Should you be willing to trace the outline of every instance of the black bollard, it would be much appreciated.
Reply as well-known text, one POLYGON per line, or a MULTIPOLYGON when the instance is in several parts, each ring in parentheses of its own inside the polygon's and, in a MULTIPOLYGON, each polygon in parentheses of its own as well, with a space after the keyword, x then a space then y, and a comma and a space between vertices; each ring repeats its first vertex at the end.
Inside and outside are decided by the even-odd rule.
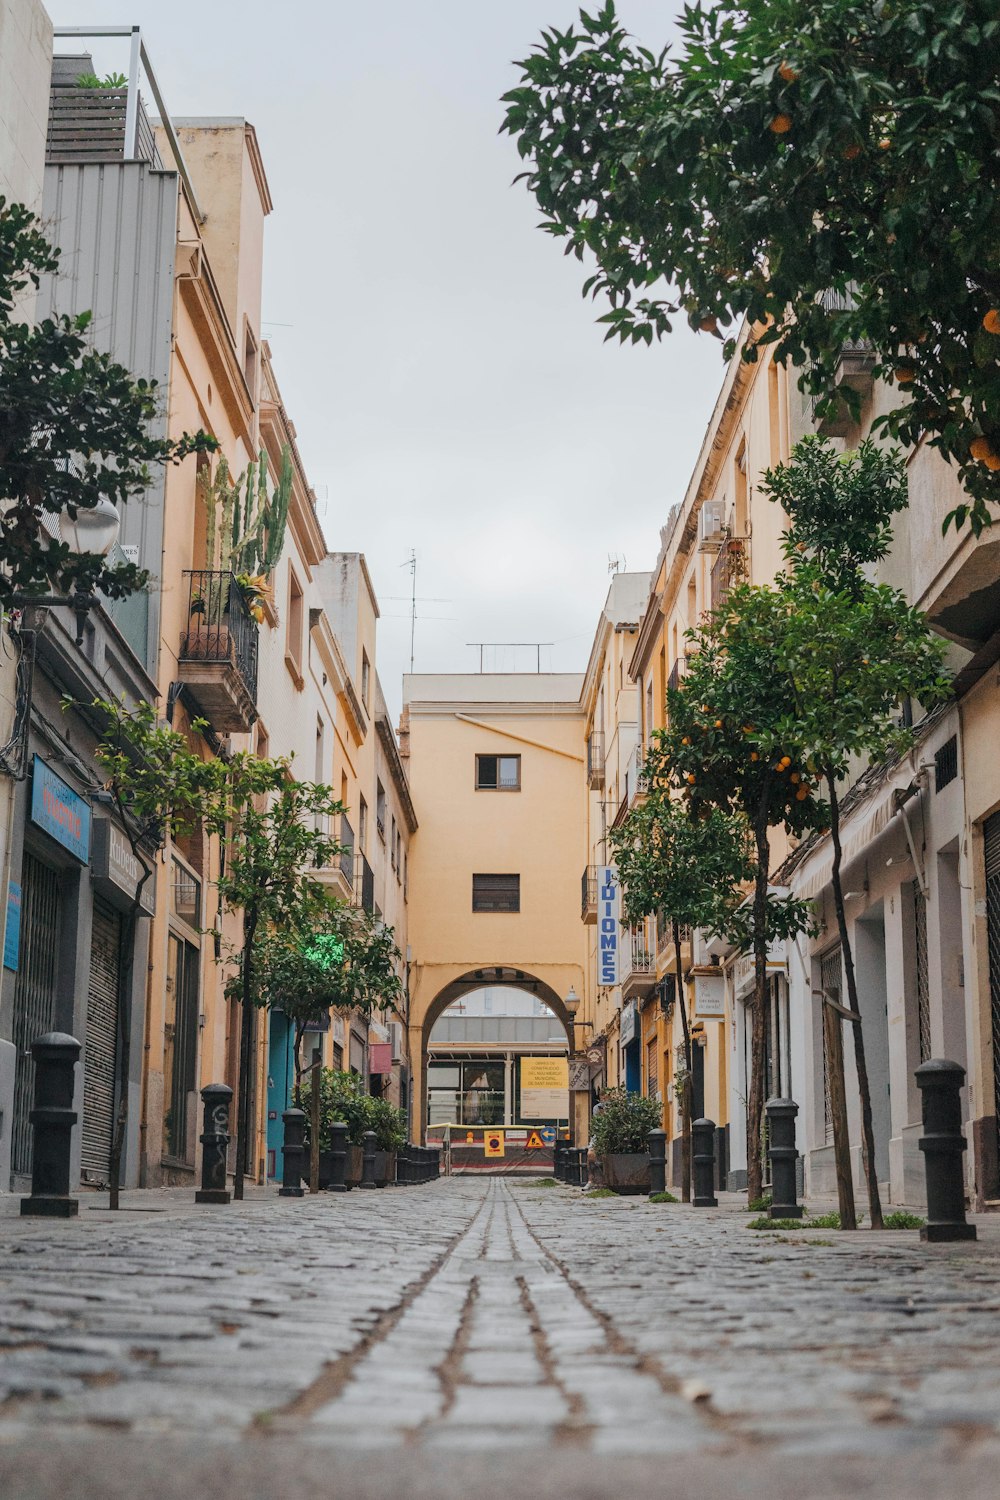
POLYGON ((431 1159, 431 1180, 438 1180, 440 1176, 441 1148, 436 1148, 432 1150, 431 1159))
POLYGON ((553 1156, 553 1175, 557 1181, 563 1181, 563 1167, 564 1143, 558 1140, 554 1143, 553 1156))
POLYGON ((795 1121, 799 1107, 792 1099, 772 1098, 765 1103, 765 1111, 768 1122, 769 1157, 771 1162, 772 1202, 769 1212, 771 1219, 802 1218, 803 1208, 797 1201, 796 1168, 798 1154, 795 1142, 795 1121))
POLYGON ((301 1185, 302 1168, 306 1150, 304 1144, 304 1132, 306 1117, 303 1111, 298 1109, 291 1109, 283 1112, 282 1117, 284 1128, 283 1161, 283 1176, 279 1196, 304 1197, 304 1190, 301 1185))
POLYGON ((231 1138, 228 1130, 232 1089, 223 1084, 209 1084, 200 1091, 203 1104, 203 1132, 200 1138, 202 1146, 202 1177, 200 1190, 196 1191, 195 1200, 197 1204, 230 1204, 231 1195, 227 1188, 227 1148, 231 1138))
POLYGON ((694 1190, 692 1204, 696 1207, 714 1207, 719 1205, 714 1192, 714 1165, 715 1123, 705 1117, 692 1122, 692 1150, 694 1190))
POLYGON ((924 1155, 927 1196, 927 1223, 920 1231, 921 1240, 932 1242, 977 1239, 976 1226, 966 1223, 964 1178, 962 1153, 966 1150, 967 1143, 962 1129, 960 1091, 965 1079, 965 1071, 959 1064, 943 1059, 931 1059, 915 1069, 915 1080, 921 1092, 923 1134, 918 1143, 924 1155))
POLYGON ((20 1211, 24 1216, 71 1217, 78 1215, 78 1200, 69 1194, 71 1141, 73 1127, 79 1117, 73 1108, 75 1076, 74 1070, 82 1045, 69 1034, 50 1032, 37 1038, 30 1046, 35 1066, 34 1105, 28 1116, 33 1130, 32 1180, 30 1197, 21 1198, 20 1211))
POLYGON ((341 1193, 348 1191, 346 1180, 347 1148, 347 1125, 342 1122, 333 1122, 329 1128, 331 1167, 331 1174, 328 1186, 328 1191, 341 1193))
POLYGON ((406 1142, 396 1150, 396 1185, 407 1185, 410 1181, 409 1171, 410 1167, 410 1153, 413 1148, 406 1142))
POLYGON ((376 1133, 370 1130, 363 1133, 362 1146, 363 1155, 362 1164, 362 1179, 360 1185, 361 1189, 375 1189, 377 1185, 376 1180, 376 1163, 375 1159, 376 1147, 376 1133))
POLYGON ((666 1132, 662 1129, 655 1129, 650 1131, 647 1138, 650 1161, 650 1179, 649 1194, 664 1192, 666 1187, 666 1132))

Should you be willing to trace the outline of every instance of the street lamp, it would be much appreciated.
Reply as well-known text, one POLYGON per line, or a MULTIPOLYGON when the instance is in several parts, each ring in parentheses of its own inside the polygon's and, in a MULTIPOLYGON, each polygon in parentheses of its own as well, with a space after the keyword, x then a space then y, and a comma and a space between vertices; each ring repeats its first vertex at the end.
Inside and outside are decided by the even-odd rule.
POLYGON ((106 557, 115 545, 120 531, 120 515, 113 502, 106 496, 102 496, 93 507, 77 507, 74 517, 67 511, 60 513, 58 523, 60 540, 76 555, 92 554, 106 557))
POLYGON ((575 1054, 576 1049, 575 1042, 575 1020, 581 1001, 575 990, 575 987, 571 984, 569 991, 564 998, 564 1005, 569 1018, 569 1032, 570 1052, 571 1056, 575 1054))

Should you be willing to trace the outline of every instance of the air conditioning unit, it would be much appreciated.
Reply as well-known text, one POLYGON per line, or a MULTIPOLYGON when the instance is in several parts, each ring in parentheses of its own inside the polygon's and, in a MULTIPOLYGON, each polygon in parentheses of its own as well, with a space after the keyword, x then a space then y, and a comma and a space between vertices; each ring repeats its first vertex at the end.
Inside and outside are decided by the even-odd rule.
POLYGON ((707 501, 702 507, 699 516, 699 539, 702 544, 722 541, 725 528, 725 501, 707 501))
POLYGON ((400 1063, 405 1060, 404 1049, 404 1029, 401 1023, 391 1022, 389 1026, 393 1063, 400 1063))

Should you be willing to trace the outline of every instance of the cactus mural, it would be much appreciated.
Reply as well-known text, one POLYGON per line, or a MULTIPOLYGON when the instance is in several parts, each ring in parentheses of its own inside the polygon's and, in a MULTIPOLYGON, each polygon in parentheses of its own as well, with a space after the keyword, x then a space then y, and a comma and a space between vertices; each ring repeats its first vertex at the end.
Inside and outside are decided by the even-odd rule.
POLYGON ((213 476, 209 468, 203 469, 199 477, 199 490, 206 509, 206 566, 212 569, 228 569, 238 576, 259 579, 264 583, 280 556, 284 541, 293 476, 290 448, 286 445, 282 451, 280 476, 276 487, 269 492, 266 455, 261 449, 258 462, 251 462, 243 474, 233 479, 225 456, 220 456, 213 476))

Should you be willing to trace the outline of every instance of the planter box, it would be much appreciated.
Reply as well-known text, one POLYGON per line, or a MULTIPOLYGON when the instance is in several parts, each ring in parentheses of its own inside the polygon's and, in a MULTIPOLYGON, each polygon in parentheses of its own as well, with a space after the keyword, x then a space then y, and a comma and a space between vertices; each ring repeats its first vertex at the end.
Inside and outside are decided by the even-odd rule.
POLYGON ((603 1185, 622 1195, 633 1195, 648 1194, 650 1186, 650 1159, 647 1152, 626 1154, 614 1153, 597 1158, 603 1180, 603 1185))
POLYGON ((345 1174, 345 1182, 348 1187, 354 1187, 359 1186, 362 1179, 363 1163, 363 1154, 361 1146, 347 1145, 347 1158, 345 1174))

